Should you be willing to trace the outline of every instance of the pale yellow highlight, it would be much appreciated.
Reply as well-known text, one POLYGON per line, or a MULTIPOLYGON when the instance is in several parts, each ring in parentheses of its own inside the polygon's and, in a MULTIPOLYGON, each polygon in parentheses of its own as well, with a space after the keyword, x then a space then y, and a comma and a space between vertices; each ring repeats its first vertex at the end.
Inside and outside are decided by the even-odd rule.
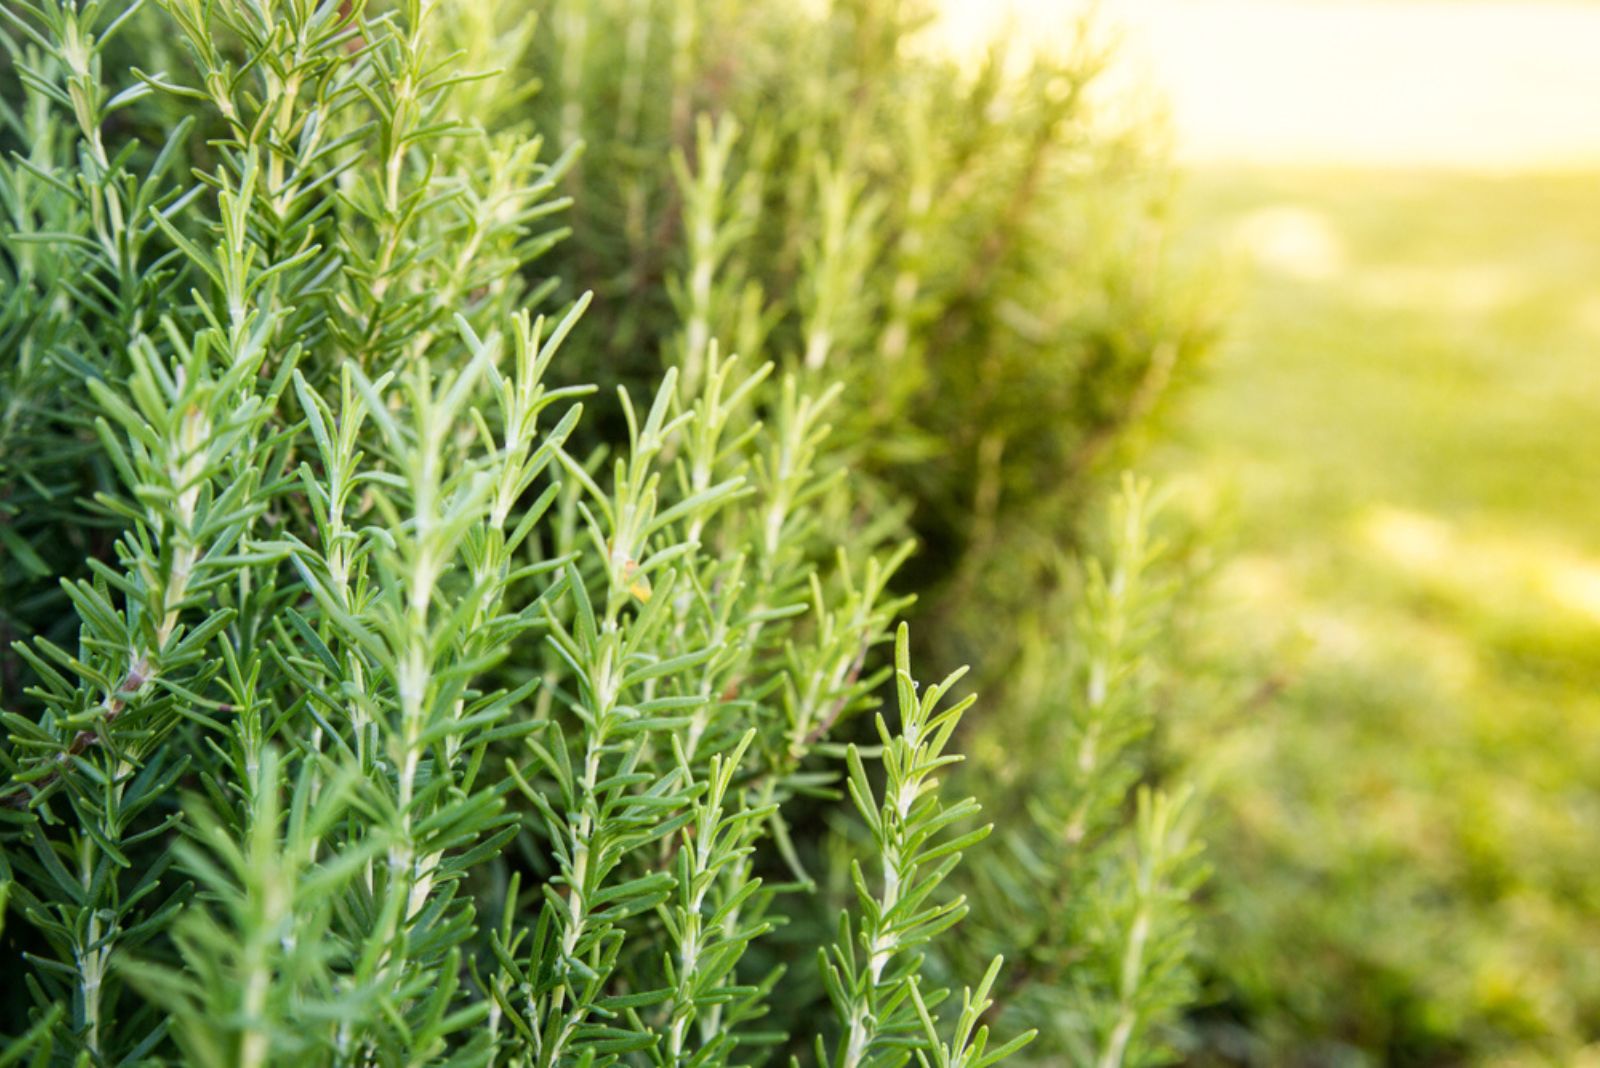
MULTIPOLYGON (((1573 0, 1104 0, 1101 23, 1123 41, 1117 66, 1120 91, 1131 85, 1151 89, 1169 101, 1180 156, 1196 162, 1461 168, 1496 171, 1600 166, 1600 5, 1573 0)), ((1047 46, 1067 40, 1085 5, 1075 0, 943 0, 949 43, 968 50, 1013 19, 1020 42, 1047 46)))
POLYGON ((1360 531, 1367 544, 1407 571, 1480 601, 1502 598, 1514 603, 1532 595, 1550 605, 1593 622, 1600 622, 1600 560, 1583 556, 1562 545, 1520 537, 1465 532, 1438 517, 1382 505, 1369 510, 1360 521, 1360 531))

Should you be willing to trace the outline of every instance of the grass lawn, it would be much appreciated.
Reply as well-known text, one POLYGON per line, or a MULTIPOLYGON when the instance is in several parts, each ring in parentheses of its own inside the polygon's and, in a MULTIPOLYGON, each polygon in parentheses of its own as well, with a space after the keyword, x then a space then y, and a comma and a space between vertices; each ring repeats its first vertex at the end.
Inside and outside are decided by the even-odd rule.
POLYGON ((1187 237, 1198 256, 1221 253, 1230 266, 1219 289, 1237 310, 1207 383, 1191 400, 1161 465, 1180 488, 1219 507, 1230 531, 1218 644, 1246 670, 1281 676, 1282 692, 1206 729, 1226 737, 1214 775, 1218 983, 1208 1019, 1212 1054, 1266 1064, 1600 1063, 1600 778, 1600 175, 1476 177, 1419 173, 1276 171, 1201 171, 1186 186, 1187 237))

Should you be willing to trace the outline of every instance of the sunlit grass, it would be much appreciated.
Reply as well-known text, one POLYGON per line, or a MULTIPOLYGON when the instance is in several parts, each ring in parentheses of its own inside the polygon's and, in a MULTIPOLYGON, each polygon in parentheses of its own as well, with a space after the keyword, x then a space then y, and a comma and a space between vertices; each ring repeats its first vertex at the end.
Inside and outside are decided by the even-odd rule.
POLYGON ((1170 457, 1173 470, 1232 501, 1236 560, 1220 581, 1240 646, 1261 649, 1286 683, 1281 696, 1245 713, 1217 769, 1220 938, 1224 996, 1268 1012, 1267 1048, 1437 1063, 1474 1048, 1575 1063, 1600 1009, 1600 892, 1591 876, 1600 859, 1600 429, 1600 344, 1593 295, 1600 286, 1600 183, 1585 177, 1478 178, 1343 172, 1204 172, 1191 182, 1194 248, 1231 257, 1235 325, 1170 457))

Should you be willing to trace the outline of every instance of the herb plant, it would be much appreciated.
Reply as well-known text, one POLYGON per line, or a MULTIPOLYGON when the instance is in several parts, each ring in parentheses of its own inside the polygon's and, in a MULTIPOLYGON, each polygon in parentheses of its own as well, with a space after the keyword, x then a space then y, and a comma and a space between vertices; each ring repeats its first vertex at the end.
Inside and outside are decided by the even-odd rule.
MULTIPOLYGON (((854 159, 820 153, 827 122, 765 127, 761 109, 709 107, 699 33, 738 24, 692 4, 672 14, 673 62, 649 62, 655 7, 624 40, 615 139, 582 156, 602 82, 574 43, 606 36, 607 5, 554 11, 555 60, 532 28, 470 1, 19 0, 4 9, 0 265, 0 623, 14 641, 0 659, 0 899, 6 947, 22 957, 0 991, 6 1064, 704 1064, 804 1057, 839 1065, 990 1064, 1024 1050, 1035 1031, 994 1012, 1015 973, 963 934, 962 857, 988 834, 976 801, 949 798, 967 697, 913 681, 903 572, 914 479, 892 463, 926 453, 934 423, 885 434, 916 410, 931 363, 899 375, 889 365, 928 346, 933 312, 985 293, 968 331, 991 331, 996 278, 924 290, 917 238, 944 152, 921 110, 920 194, 893 203, 854 159), (658 107, 678 139, 652 157, 667 185, 611 158, 650 140, 658 107), (616 181, 623 241, 610 247, 589 182, 616 181), (856 283, 895 247, 895 298, 881 305, 856 283), (607 266, 637 224, 683 237, 638 246, 620 276, 607 266), (529 65, 563 88, 530 103, 530 92, 529 65), (769 213, 773 202, 817 225, 788 227, 769 213), (547 154, 529 116, 561 139, 547 154)), ((1141 800, 1136 880, 1096 875, 970 886, 984 894, 1056 894, 1106 913, 1109 946, 1192 885, 1176 803, 1141 800)), ((1141 771, 1122 756, 1142 719, 1091 700, 1072 737, 1104 731, 1104 763, 1044 796, 1041 829, 1081 805, 1101 835, 1141 771)), ((1112 1006, 1087 1029, 1103 1064, 1133 1063, 1150 1002, 1181 954, 1181 935, 1163 928, 1113 984, 1083 997, 1112 1006)), ((1122 695, 1133 651, 1089 627, 1085 670, 1122 695)), ((1091 585, 1090 617, 1123 634, 1122 593, 1091 585)))

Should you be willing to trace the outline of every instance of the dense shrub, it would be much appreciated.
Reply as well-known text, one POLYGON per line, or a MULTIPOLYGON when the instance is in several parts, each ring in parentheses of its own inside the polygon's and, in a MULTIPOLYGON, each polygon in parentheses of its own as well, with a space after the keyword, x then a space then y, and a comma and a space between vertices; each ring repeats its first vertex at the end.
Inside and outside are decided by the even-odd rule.
POLYGON ((713 336, 748 359, 772 356, 847 386, 835 433, 856 474, 874 476, 914 504, 911 523, 923 547, 911 565, 924 617, 937 614, 940 655, 998 677, 1021 646, 982 623, 975 602, 1007 617, 1028 609, 1076 531, 1095 476, 1117 463, 1207 348, 1214 325, 1165 255, 1167 183, 1145 124, 1117 125, 1092 104, 1108 57, 1086 25, 1077 46, 1061 57, 993 47, 971 71, 931 52, 916 31, 929 19, 923 5, 892 0, 838 0, 821 17, 801 5, 775 3, 552 2, 541 8, 544 30, 536 42, 540 127, 586 146, 562 187, 573 196, 573 238, 551 251, 569 288, 597 294, 579 366, 601 368, 625 381, 650 380, 666 358, 694 380, 713 336))
POLYGON ((1105 565, 1049 582, 1085 491, 1089 462, 1148 412, 1199 337, 1145 274, 1146 216, 1101 205, 1109 176, 1078 110, 1087 61, 966 75, 908 54, 896 9, 862 4, 819 19, 767 5, 576 5, 552 13, 543 43, 478 3, 158 2, 145 7, 35 0, 7 7, 0 459, 1 623, 18 641, 4 657, 0 835, 6 946, 25 955, 0 997, 12 1055, 62 1063, 721 1063, 795 1054, 843 1064, 992 1063, 1043 1030, 1034 1052, 1109 1066, 1158 1058, 1161 1028, 1187 995, 1187 895, 1197 875, 1182 802, 1141 790, 1160 589, 1142 580, 1152 559, 1146 496, 1126 490, 1105 565), (909 582, 935 590, 930 656, 989 640, 984 662, 1040 751, 1009 777, 1011 825, 977 871, 955 866, 986 834, 973 801, 946 800, 965 697, 913 682, 903 625, 885 664, 912 529, 941 549, 909 582), (526 64, 561 90, 533 98, 562 150, 545 154, 527 119, 533 77, 479 77, 526 64), (1025 599, 1057 622, 1024 654, 1006 612, 1025 599), (1026 937, 1009 918, 1019 908, 1044 922, 1026 937), (621 60, 580 44, 616 41, 621 60))
MULTIPOLYGON (((536 47, 541 125, 587 146, 563 184, 573 197, 573 238, 552 250, 563 274, 597 293, 591 316, 608 325, 583 336, 580 366, 643 382, 664 363, 694 375, 715 336, 845 388, 832 439, 859 493, 905 505, 919 548, 896 581, 915 595, 922 652, 945 668, 971 663, 985 699, 969 738, 979 759, 967 788, 997 806, 1006 832, 968 890, 979 916, 951 946, 973 966, 972 945, 1019 960, 1031 993, 1004 1010, 1042 1031, 1030 1055, 1094 1063, 1131 1004, 1141 1028, 1190 995, 1182 968, 1119 992, 1118 968, 1099 958, 1137 925, 1129 857, 1158 870, 1140 903, 1183 894, 1197 875, 1178 805, 1139 830, 1135 788, 1163 763, 1153 710, 1164 702, 1158 650, 1167 638, 1184 554, 1160 551, 1147 494, 1130 493, 1107 523, 1088 519, 1107 472, 1130 455, 1211 343, 1213 323, 1165 254, 1166 180, 1144 125, 1115 126, 1093 106, 1106 57, 1089 26, 1065 56, 990 50, 971 71, 924 47, 922 7, 885 0, 844 0, 820 16, 781 2, 662 4, 632 2, 550 3, 536 47), (1092 537, 1107 570, 1084 574, 1065 553, 1103 525, 1111 537, 1092 537), (1039 917, 1037 925, 1016 924, 1019 908, 1039 917)), ((1186 947, 1182 925, 1161 934, 1186 947)))

